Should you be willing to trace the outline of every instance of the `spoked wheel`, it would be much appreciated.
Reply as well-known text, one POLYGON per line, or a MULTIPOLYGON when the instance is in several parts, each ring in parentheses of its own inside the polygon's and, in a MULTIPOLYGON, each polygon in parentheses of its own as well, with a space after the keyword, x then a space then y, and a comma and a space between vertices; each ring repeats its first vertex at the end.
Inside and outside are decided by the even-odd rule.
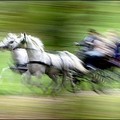
POLYGON ((119 69, 117 70, 118 69, 114 69, 112 72, 111 69, 109 69, 105 71, 105 73, 106 77, 105 75, 106 79, 105 83, 104 83, 107 90, 114 88, 120 88, 120 74, 119 69))
POLYGON ((115 69, 109 69, 110 76, 114 81, 119 82, 120 82, 119 78, 120 80, 120 70, 117 68, 113 68, 115 69))
POLYGON ((91 79, 92 77, 91 82, 92 86, 92 90, 96 92, 97 93, 102 92, 103 93, 107 93, 105 92, 109 87, 109 78, 107 74, 106 75, 106 71, 102 70, 97 70, 91 74, 91 79))

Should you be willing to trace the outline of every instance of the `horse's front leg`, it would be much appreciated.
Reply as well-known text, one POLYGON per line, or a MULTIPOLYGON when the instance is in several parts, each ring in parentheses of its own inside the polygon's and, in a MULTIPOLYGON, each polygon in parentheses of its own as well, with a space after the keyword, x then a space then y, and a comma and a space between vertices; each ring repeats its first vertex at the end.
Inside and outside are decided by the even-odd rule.
POLYGON ((10 69, 9 65, 8 67, 3 68, 0 74, 0 79, 2 79, 3 74, 6 70, 10 69))
POLYGON ((29 71, 30 70, 26 71, 26 72, 22 74, 22 83, 26 85, 27 84, 31 84, 31 75, 29 71))
POLYGON ((52 80, 52 81, 47 88, 48 91, 48 87, 49 89, 52 85, 52 92, 50 93, 55 93, 59 91, 60 89, 61 82, 60 84, 61 80, 61 71, 57 69, 54 67, 49 67, 48 69, 47 67, 47 72, 46 73, 52 80))
POLYGON ((31 79, 31 75, 29 71, 25 71, 27 72, 23 73, 21 79, 22 77, 21 81, 22 85, 21 90, 22 93, 24 93, 24 87, 30 87, 27 85, 30 85, 31 81, 30 83, 31 79))
POLYGON ((37 71, 33 74, 30 73, 28 69, 28 71, 22 75, 23 79, 22 83, 23 81, 23 84, 27 85, 31 85, 27 87, 31 88, 32 86, 40 88, 43 92, 45 91, 45 87, 40 83, 40 80, 38 83, 38 79, 40 79, 42 75, 39 71, 37 71), (36 76, 35 77, 33 80, 32 76, 36 76), (37 78, 37 82, 36 80, 37 78))

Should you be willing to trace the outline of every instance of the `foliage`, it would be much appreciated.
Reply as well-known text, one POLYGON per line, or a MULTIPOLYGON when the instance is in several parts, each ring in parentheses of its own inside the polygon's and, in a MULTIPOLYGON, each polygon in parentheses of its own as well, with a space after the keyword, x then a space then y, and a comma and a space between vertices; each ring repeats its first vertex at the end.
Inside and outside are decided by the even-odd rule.
POLYGON ((12 32, 26 32, 33 35, 40 37, 44 42, 48 49, 58 50, 61 49, 66 49, 73 52, 74 48, 72 44, 73 44, 74 41, 78 41, 83 39, 86 34, 88 28, 94 28, 98 31, 103 32, 107 30, 112 28, 119 29, 119 23, 120 19, 119 15, 120 7, 119 1, 96 1, 98 2, 92 1, 40 1, 9 1, 5 2, 1 1, 0 4, 0 31, 5 33, 12 32))

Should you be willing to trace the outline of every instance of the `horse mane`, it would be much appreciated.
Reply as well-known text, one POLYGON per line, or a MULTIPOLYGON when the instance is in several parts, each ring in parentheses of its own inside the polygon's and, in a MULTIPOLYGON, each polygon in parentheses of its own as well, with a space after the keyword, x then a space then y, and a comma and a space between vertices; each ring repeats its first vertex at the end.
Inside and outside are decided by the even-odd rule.
POLYGON ((27 36, 32 40, 36 41, 37 43, 39 40, 39 45, 43 47, 44 47, 44 45, 41 40, 37 37, 36 37, 29 35, 27 36))
POLYGON ((8 33, 7 36, 13 38, 17 38, 17 35, 14 33, 8 33))
POLYGON ((41 40, 37 37, 36 37, 29 35, 26 34, 26 37, 32 41, 35 45, 43 51, 44 51, 44 45, 41 40))

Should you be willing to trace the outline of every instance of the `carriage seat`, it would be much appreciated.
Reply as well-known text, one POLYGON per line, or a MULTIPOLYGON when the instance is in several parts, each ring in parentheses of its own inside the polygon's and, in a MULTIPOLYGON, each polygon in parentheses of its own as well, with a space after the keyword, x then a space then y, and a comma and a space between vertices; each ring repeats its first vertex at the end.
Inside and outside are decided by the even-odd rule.
POLYGON ((89 51, 85 53, 85 56, 83 60, 87 67, 88 66, 93 66, 94 68, 101 69, 105 69, 110 68, 112 64, 109 62, 108 63, 109 58, 110 57, 106 56, 103 54, 99 52, 95 51, 89 51))

